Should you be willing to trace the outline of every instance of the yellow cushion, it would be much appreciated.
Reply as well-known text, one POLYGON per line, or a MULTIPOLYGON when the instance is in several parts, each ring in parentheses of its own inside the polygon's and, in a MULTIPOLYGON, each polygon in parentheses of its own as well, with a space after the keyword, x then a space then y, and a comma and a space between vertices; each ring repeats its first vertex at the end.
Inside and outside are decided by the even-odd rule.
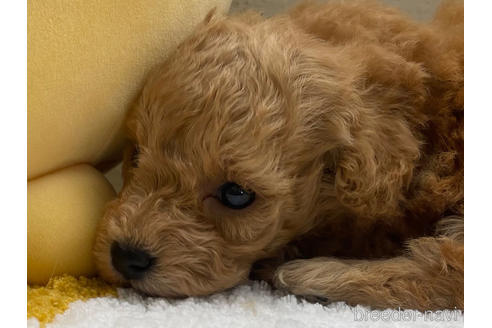
POLYGON ((128 109, 150 68, 162 61, 205 15, 212 7, 217 7, 219 12, 227 10, 231 0, 28 0, 28 59, 27 63, 28 81, 28 179, 78 163, 98 163, 115 157, 123 141, 122 130, 124 114, 128 109))
POLYGON ((92 252, 96 227, 103 213, 105 204, 116 196, 113 188, 100 172, 88 165, 82 164, 55 172, 30 181, 27 185, 28 210, 27 235, 27 274, 28 282, 32 284, 45 284, 51 276, 64 273, 76 275, 91 275, 95 273, 92 252))

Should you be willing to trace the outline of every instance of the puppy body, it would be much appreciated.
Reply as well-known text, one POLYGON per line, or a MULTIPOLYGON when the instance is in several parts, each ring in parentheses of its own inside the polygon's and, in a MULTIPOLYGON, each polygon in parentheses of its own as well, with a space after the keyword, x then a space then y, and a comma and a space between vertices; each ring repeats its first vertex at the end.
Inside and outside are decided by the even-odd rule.
POLYGON ((233 286, 252 274, 299 295, 311 295, 381 308, 397 307, 421 309, 463 308, 463 8, 461 3, 446 3, 430 25, 415 23, 393 10, 368 1, 324 4, 306 3, 281 16, 266 20, 253 13, 224 19, 210 16, 150 78, 128 120, 130 136, 140 152, 132 160, 128 155, 124 165, 125 185, 117 200, 110 204, 99 230, 95 252, 101 275, 111 281, 125 281, 111 266, 110 246, 114 241, 147 250, 156 260, 143 279, 130 280, 131 285, 144 292, 166 296, 204 295, 233 286), (256 193, 256 199, 249 207, 239 210, 224 207, 215 196, 218 187, 230 180, 256 193))

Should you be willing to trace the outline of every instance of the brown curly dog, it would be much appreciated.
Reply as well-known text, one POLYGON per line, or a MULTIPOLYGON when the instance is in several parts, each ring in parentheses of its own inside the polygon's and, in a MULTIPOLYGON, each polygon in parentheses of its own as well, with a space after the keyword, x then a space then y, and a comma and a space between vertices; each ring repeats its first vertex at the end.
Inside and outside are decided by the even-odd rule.
POLYGON ((153 295, 178 297, 208 294, 235 286, 251 277, 263 279, 295 294, 380 308, 397 307, 424 310, 463 307, 464 272, 463 215, 464 207, 463 4, 454 2, 443 4, 431 24, 415 23, 397 11, 372 2, 325 3, 303 3, 286 14, 267 19, 253 13, 224 18, 211 13, 187 40, 151 75, 128 119, 129 135, 133 144, 124 157, 124 186, 117 200, 110 203, 99 229, 94 252, 101 275, 111 282, 128 283, 141 292, 153 295))

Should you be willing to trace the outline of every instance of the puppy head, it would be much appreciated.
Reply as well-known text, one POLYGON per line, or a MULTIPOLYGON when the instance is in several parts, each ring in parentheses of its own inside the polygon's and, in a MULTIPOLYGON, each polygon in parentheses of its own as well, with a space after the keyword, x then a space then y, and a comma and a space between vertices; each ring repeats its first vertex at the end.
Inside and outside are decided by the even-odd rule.
POLYGON ((118 198, 110 204, 99 228, 95 249, 97 263, 102 277, 115 282, 128 282, 137 289, 149 294, 168 296, 204 295, 231 287, 245 279, 254 261, 272 254, 294 237, 310 230, 314 226, 318 211, 336 208, 335 165, 338 149, 350 142, 349 121, 353 118, 350 113, 353 93, 348 92, 350 77, 341 56, 327 57, 325 52, 316 50, 315 41, 296 31, 286 20, 264 21, 255 16, 245 16, 233 19, 208 19, 150 78, 128 120, 129 135, 133 145, 127 150, 124 163, 125 184, 118 198))

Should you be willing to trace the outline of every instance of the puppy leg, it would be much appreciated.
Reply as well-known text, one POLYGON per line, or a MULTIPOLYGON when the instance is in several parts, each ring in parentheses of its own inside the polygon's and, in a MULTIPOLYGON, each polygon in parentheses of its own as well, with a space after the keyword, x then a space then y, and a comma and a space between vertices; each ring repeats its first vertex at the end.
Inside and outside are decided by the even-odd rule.
POLYGON ((409 244, 407 255, 384 260, 343 260, 332 258, 316 258, 308 260, 297 260, 286 263, 278 268, 274 277, 274 283, 278 288, 286 289, 295 294, 322 297, 332 301, 344 301, 352 305, 359 304, 381 309, 388 308, 398 308, 415 309, 423 311, 428 310, 463 308, 464 288, 464 248, 462 242, 446 237, 426 237, 413 240, 409 244))

